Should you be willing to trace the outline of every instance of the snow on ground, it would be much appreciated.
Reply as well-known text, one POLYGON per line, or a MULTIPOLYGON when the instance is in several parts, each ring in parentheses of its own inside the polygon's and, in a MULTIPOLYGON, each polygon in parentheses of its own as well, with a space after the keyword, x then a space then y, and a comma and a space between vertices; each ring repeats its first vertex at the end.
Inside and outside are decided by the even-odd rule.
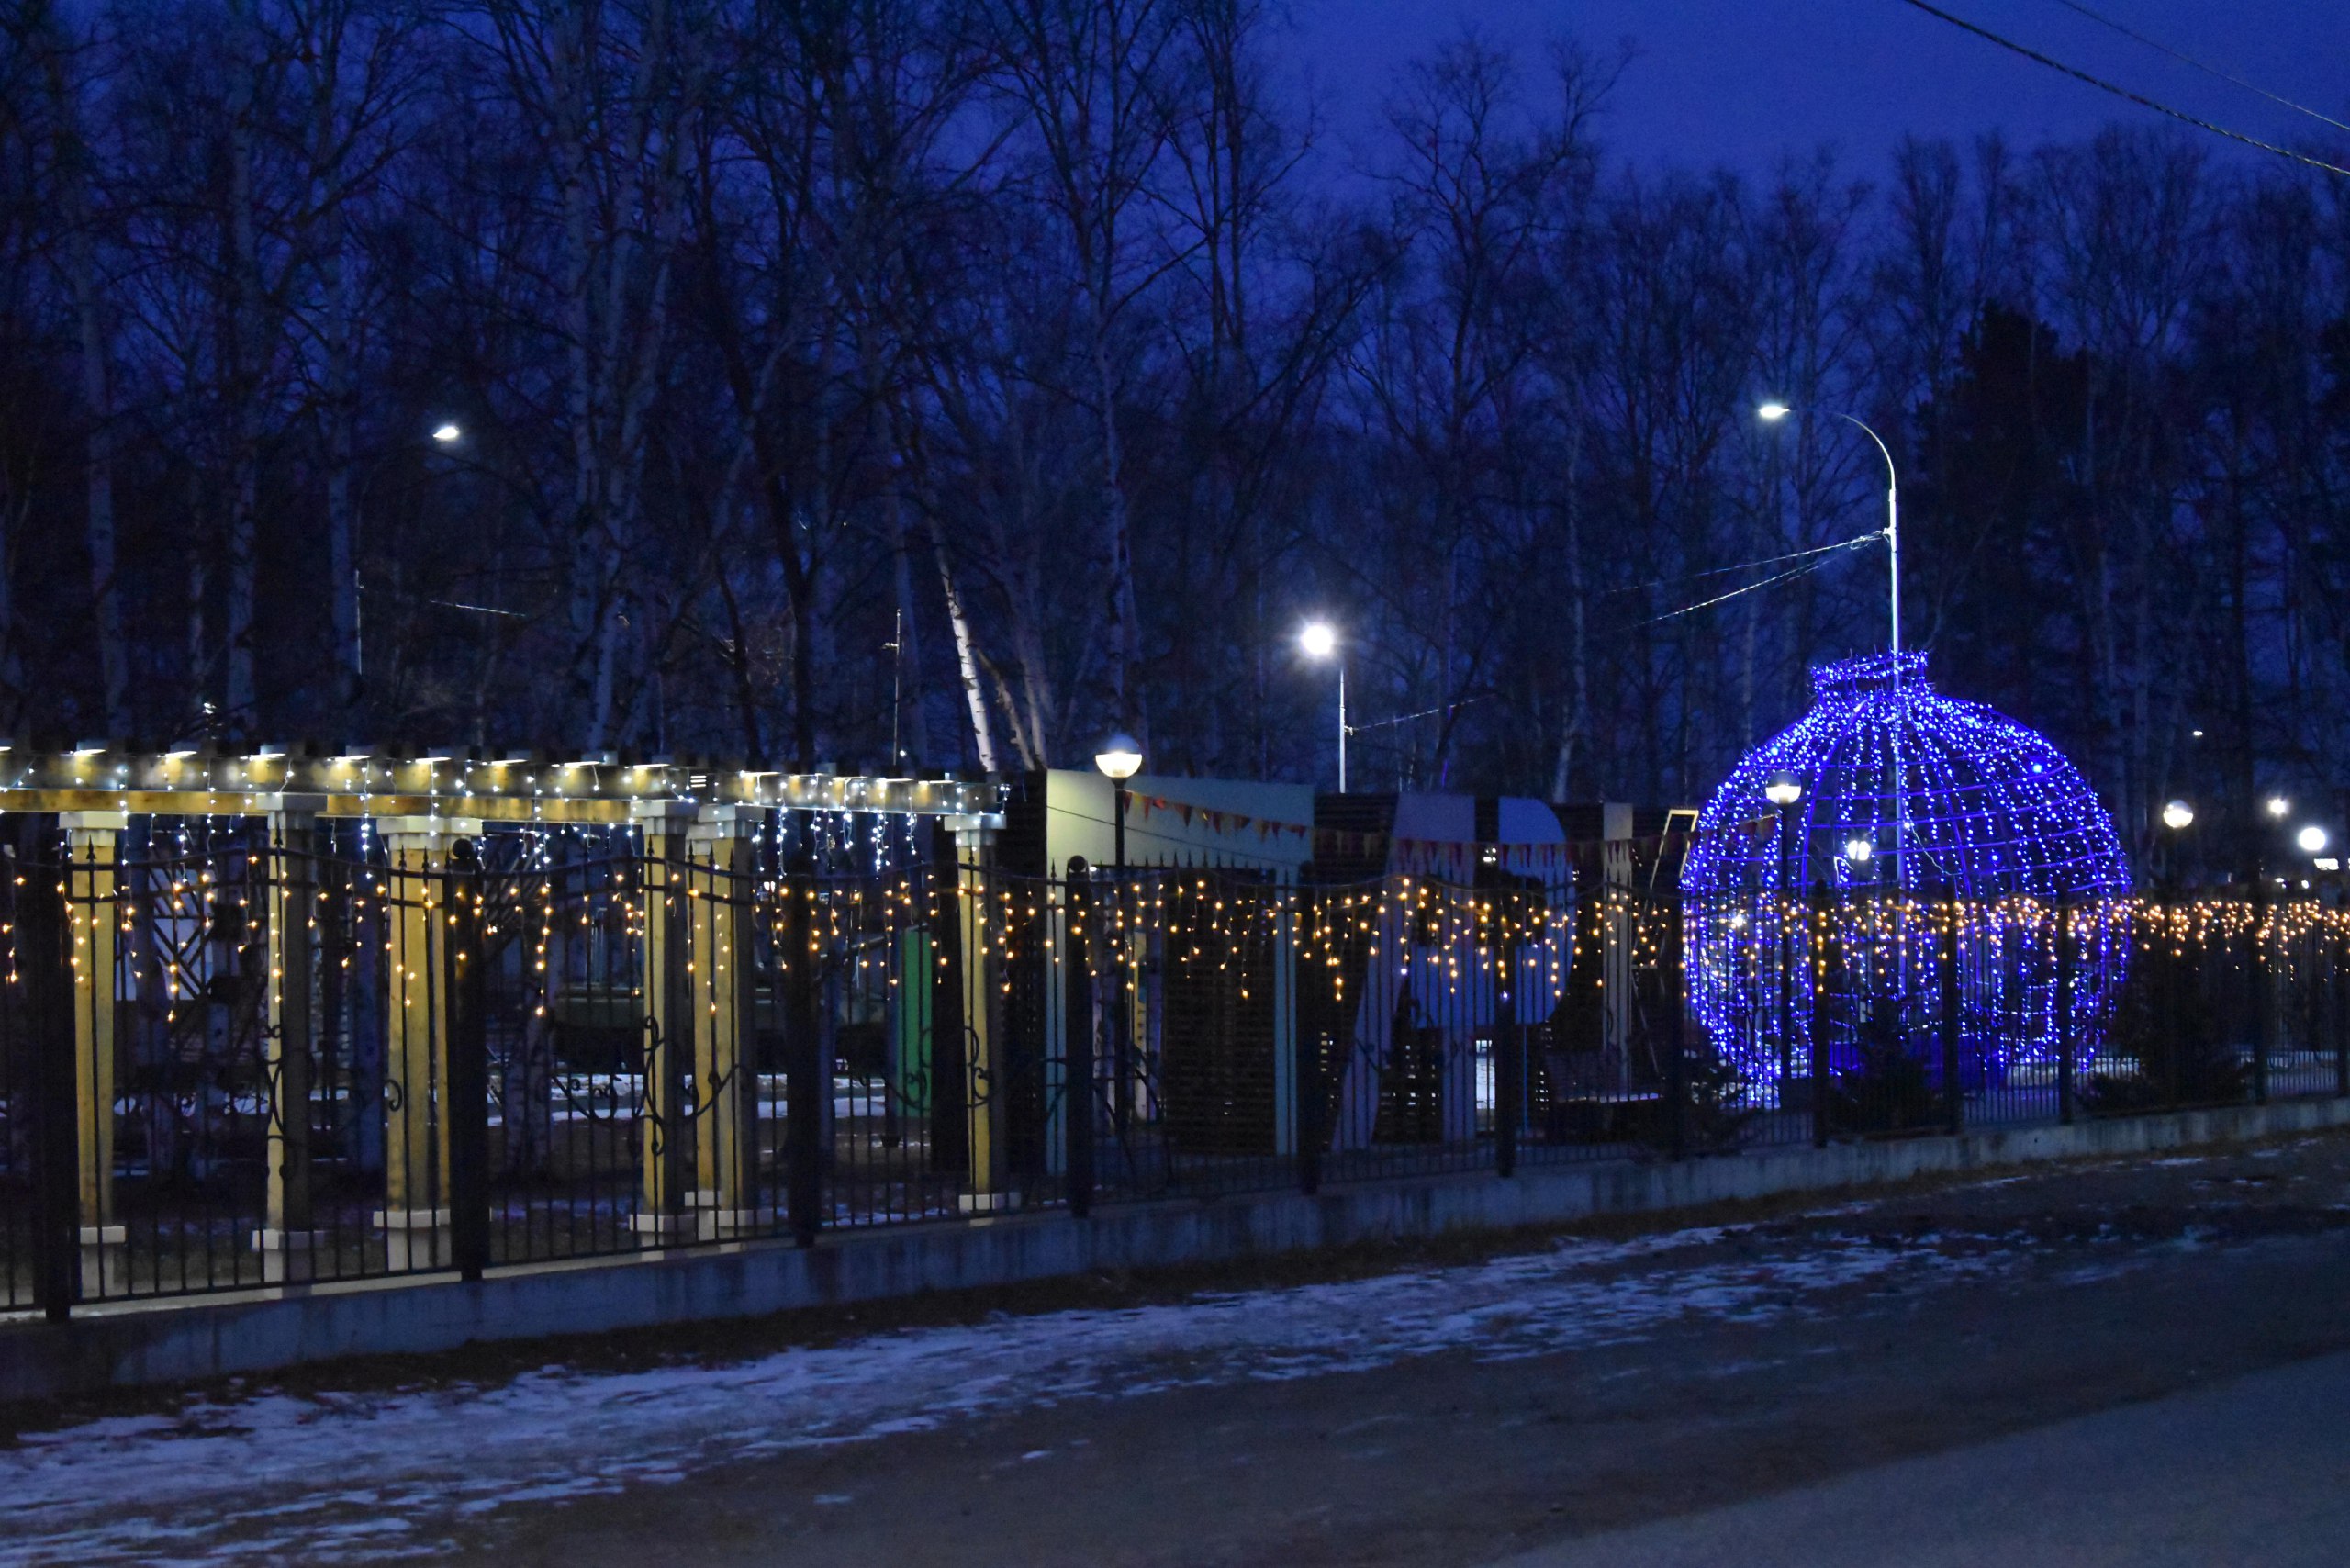
POLYGON ((1538 1253, 1333 1283, 1196 1295, 1179 1304, 995 1317, 975 1325, 903 1329, 721 1365, 688 1363, 621 1373, 548 1367, 499 1385, 297 1396, 276 1392, 192 1402, 175 1415, 111 1417, 27 1436, 0 1453, 0 1564, 261 1561, 347 1562, 436 1553, 442 1523, 508 1506, 675 1481, 699 1468, 811 1446, 856 1442, 1059 1403, 1361 1371, 1452 1350, 1496 1361, 1644 1338, 1682 1319, 1762 1321, 1814 1309, 1824 1293, 1855 1285, 1930 1285, 1993 1272, 2014 1260, 1981 1237, 1819 1238, 1767 1244, 1751 1233, 1707 1227, 1609 1244, 1573 1240, 1538 1253), (1740 1256, 1715 1244, 1744 1238, 1740 1256))

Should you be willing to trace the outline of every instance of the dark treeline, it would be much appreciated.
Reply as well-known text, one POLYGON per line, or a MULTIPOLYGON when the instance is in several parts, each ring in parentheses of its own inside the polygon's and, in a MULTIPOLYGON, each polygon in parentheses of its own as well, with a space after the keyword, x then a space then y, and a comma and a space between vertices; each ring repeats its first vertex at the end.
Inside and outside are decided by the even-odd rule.
POLYGON ((1318 612, 1346 633, 1358 781, 1685 801, 1805 703, 1805 667, 1885 636, 1881 546, 1690 614, 1669 613, 1785 568, 1720 569, 1851 538, 1882 520, 1880 460, 1837 420, 1756 421, 1764 397, 1869 418, 1902 461, 1909 641, 1930 648, 1940 684, 2044 727, 2086 765, 2134 833, 2169 793, 2240 801, 2274 786, 2327 800, 2348 756, 2350 184, 2140 127, 2032 151, 1905 141, 1861 174, 1822 155, 1761 181, 1651 166, 1602 142, 1613 65, 1570 48, 1515 58, 1464 37, 1392 83, 1380 136, 1340 152, 1286 80, 1270 0, 9 0, 0 60, 0 722, 43 735, 420 740, 730 754, 781 767, 1012 769, 1080 759, 1123 722, 1162 770, 1328 778, 1333 673, 1301 662, 1293 632, 1318 612))

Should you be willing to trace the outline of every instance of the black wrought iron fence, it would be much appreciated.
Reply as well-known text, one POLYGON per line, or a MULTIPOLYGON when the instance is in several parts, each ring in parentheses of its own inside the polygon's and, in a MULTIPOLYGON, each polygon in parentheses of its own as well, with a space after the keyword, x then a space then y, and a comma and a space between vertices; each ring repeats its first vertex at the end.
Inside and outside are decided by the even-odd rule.
POLYGON ((1296 886, 1247 869, 1069 868, 1057 879, 1010 876, 951 834, 767 812, 645 814, 610 828, 310 818, 81 821, 19 833, 5 885, 9 973, 0 991, 0 1309, 654 1253, 921 1221, 1601 1159, 1651 1159, 2350 1092, 2349 917, 2322 898, 1975 903, 1922 894, 1688 906, 1669 891, 1504 875, 1296 886))

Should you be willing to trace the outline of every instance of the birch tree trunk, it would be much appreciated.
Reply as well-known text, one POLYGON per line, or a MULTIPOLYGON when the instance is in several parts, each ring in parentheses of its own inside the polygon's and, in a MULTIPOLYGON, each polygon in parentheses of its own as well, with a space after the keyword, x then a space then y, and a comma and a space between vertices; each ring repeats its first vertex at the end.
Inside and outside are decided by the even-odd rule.
POLYGON ((958 674, 966 702, 979 771, 991 777, 1000 771, 975 638, 957 585, 943 531, 934 510, 928 516, 928 527, 957 655, 958 674))

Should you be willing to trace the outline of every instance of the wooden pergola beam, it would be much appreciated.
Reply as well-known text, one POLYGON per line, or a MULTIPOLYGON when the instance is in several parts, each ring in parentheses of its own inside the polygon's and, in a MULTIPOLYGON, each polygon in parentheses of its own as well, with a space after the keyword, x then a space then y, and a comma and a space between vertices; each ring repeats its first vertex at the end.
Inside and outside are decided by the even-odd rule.
POLYGON ((230 754, 203 748, 137 753, 93 744, 69 752, 0 751, 0 811, 25 812, 113 811, 156 815, 266 815, 289 793, 318 798, 319 816, 348 818, 460 816, 500 823, 625 824, 636 806, 648 801, 930 816, 960 816, 1001 811, 1005 790, 997 783, 782 772, 715 764, 674 762, 625 763, 604 758, 559 762, 520 754, 497 757, 429 752, 411 756, 295 755, 271 747, 230 754))

